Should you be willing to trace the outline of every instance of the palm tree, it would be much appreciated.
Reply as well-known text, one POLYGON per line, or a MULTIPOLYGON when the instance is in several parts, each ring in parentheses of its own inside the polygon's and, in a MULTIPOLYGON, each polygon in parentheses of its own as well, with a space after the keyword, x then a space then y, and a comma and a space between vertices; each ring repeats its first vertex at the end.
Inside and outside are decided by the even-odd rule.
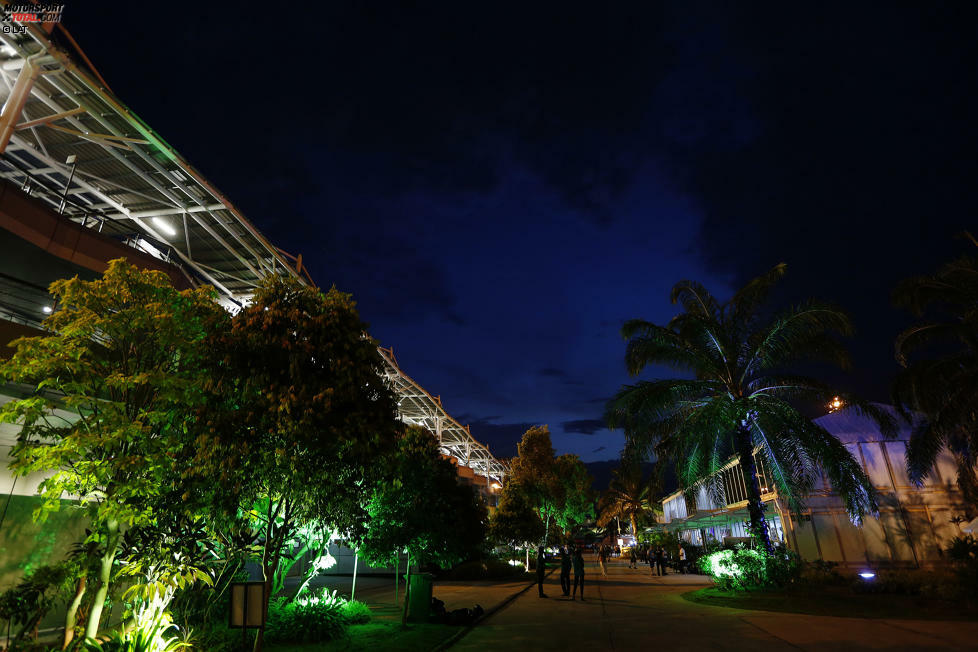
POLYGON ((598 526, 605 527, 613 518, 629 518, 632 534, 637 537, 637 519, 649 511, 654 511, 653 496, 653 483, 643 482, 642 471, 641 467, 637 465, 627 465, 615 470, 607 491, 603 494, 599 503, 598 526))
POLYGON ((766 299, 787 268, 783 263, 749 283, 723 304, 696 281, 680 281, 672 290, 671 301, 684 309, 664 327, 642 320, 627 321, 621 333, 628 342, 625 359, 629 374, 638 375, 649 365, 662 365, 690 373, 692 377, 643 381, 624 386, 608 404, 606 415, 611 428, 624 427, 627 443, 643 455, 675 462, 681 485, 686 489, 706 479, 717 495, 721 489, 715 475, 732 451, 738 456, 747 489, 751 529, 769 552, 774 551, 765 522, 755 452, 769 469, 776 489, 794 511, 802 507, 802 496, 813 488, 821 467, 842 499, 853 522, 858 523, 866 512, 877 512, 876 492, 861 466, 838 439, 803 415, 791 401, 816 401, 823 406, 836 395, 853 409, 874 419, 886 436, 894 431, 893 419, 881 408, 805 376, 788 374, 785 368, 800 361, 820 360, 848 368, 848 355, 836 336, 852 334, 851 320, 840 309, 812 300, 774 314, 763 310, 766 299))
POLYGON ((893 294, 896 303, 909 309, 920 318, 927 312, 929 318, 903 331, 895 341, 896 359, 904 367, 893 386, 894 402, 909 421, 914 411, 926 416, 913 429, 907 451, 908 474, 912 481, 919 484, 934 466, 938 454, 946 445, 958 459, 958 484, 966 499, 973 505, 978 504, 978 485, 975 468, 978 463, 978 413, 974 410, 978 402, 978 260, 966 257, 945 265, 933 275, 908 279, 899 285, 893 294))

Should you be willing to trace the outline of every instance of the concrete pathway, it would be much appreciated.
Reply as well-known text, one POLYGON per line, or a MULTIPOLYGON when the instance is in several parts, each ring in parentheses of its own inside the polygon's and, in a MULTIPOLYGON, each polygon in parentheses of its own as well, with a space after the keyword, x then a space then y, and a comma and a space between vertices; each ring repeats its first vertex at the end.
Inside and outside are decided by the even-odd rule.
MULTIPOLYGON (((473 608, 480 604, 487 613, 530 585, 526 579, 504 581, 456 581, 436 580, 433 587, 433 596, 443 601, 447 611, 463 608, 473 608)), ((370 605, 374 611, 382 614, 399 612, 399 604, 403 604, 404 594, 404 580, 401 581, 398 593, 398 604, 394 599, 394 581, 392 577, 361 577, 357 578, 355 598, 370 605)), ((327 586, 331 589, 335 589, 342 595, 349 597, 352 587, 352 578, 348 576, 324 576, 315 580, 312 584, 316 587, 327 586)))
POLYGON ((587 563, 585 603, 562 597, 557 573, 549 577, 544 588, 549 598, 539 599, 535 590, 528 591, 497 613, 483 621, 450 648, 454 651, 498 649, 515 650, 632 650, 653 648, 665 651, 710 650, 978 650, 978 623, 840 618, 732 609, 693 604, 681 598, 681 594, 710 584, 704 576, 672 574, 664 577, 650 577, 647 565, 637 570, 627 569, 627 562, 611 561, 606 578, 594 562, 587 563))

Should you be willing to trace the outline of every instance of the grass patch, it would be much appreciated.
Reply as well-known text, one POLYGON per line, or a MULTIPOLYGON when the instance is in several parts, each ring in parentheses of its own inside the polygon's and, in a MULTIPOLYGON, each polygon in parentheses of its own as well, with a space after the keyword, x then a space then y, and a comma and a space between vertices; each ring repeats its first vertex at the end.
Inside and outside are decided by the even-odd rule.
POLYGON ((285 652, 294 650, 304 652, 362 652, 379 650, 394 649, 405 652, 427 652, 457 632, 460 628, 443 625, 431 624, 416 624, 403 627, 398 623, 390 622, 373 622, 350 626, 344 635, 327 642, 302 645, 270 645, 264 648, 270 652, 285 652))
POLYGON ((973 604, 946 601, 918 596, 875 593, 854 593, 847 587, 834 587, 828 586, 799 591, 760 591, 740 592, 724 591, 711 587, 683 594, 682 598, 690 602, 703 605, 738 609, 796 613, 825 616, 890 619, 947 620, 978 620, 978 608, 973 604))

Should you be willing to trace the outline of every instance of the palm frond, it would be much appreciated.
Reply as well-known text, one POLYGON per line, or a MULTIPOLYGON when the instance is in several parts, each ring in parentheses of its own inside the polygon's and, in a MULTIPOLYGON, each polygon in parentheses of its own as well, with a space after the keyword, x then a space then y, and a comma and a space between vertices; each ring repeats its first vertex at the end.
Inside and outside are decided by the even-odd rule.
POLYGON ((681 305, 687 314, 707 319, 715 319, 720 311, 720 304, 705 287, 698 282, 690 280, 682 280, 672 288, 670 299, 672 303, 681 305))

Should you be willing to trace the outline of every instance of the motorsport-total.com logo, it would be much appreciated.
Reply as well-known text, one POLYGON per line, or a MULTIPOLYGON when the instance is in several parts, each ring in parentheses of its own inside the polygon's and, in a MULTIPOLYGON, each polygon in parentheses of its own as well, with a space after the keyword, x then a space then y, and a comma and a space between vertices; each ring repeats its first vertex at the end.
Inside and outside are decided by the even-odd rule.
POLYGON ((22 3, 13 3, 0 7, 0 18, 3 22, 0 26, 0 31, 7 33, 22 34, 27 32, 27 23, 60 23, 65 4, 48 3, 44 4, 22 3))

